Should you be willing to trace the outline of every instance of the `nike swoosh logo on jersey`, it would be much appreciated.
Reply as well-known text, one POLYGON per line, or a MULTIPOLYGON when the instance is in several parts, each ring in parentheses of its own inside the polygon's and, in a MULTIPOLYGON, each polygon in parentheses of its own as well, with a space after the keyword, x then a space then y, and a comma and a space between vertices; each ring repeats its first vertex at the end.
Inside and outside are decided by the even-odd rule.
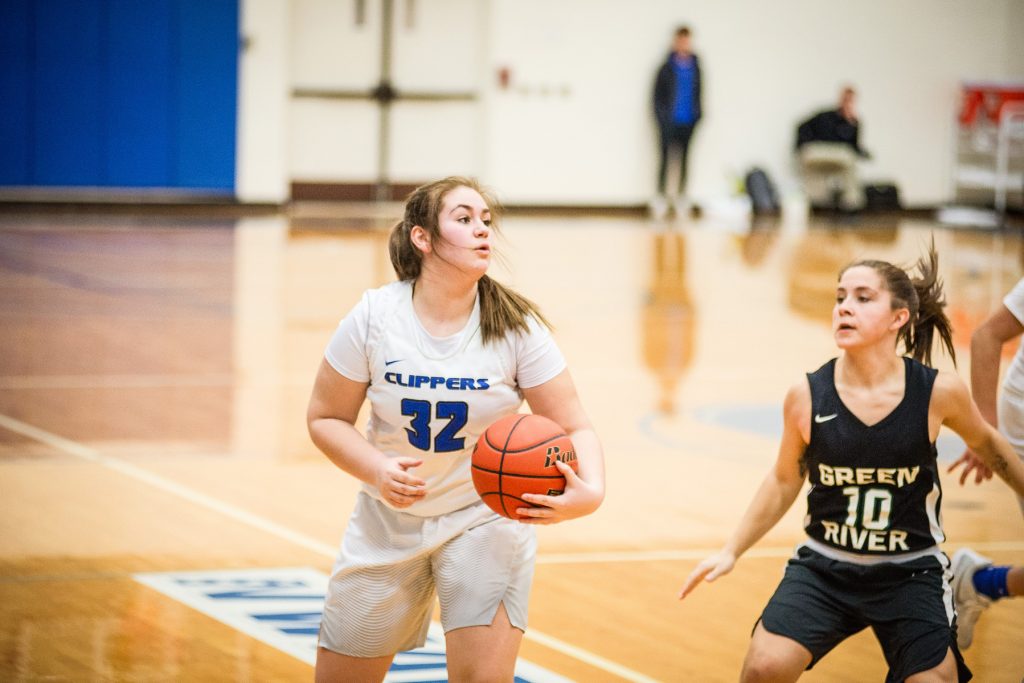
POLYGON ((836 418, 838 414, 830 414, 832 415, 823 416, 817 413, 814 418, 815 423, 820 424, 836 418))
POLYGON ((394 360, 388 361, 387 360, 384 362, 385 366, 389 366, 392 364, 399 362, 400 362, 405 359, 398 359, 394 360))

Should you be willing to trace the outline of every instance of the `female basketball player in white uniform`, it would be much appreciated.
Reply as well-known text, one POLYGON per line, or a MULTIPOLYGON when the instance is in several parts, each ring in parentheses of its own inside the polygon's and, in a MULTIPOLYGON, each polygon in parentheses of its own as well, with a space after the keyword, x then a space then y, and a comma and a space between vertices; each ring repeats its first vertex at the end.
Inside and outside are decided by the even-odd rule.
POLYGON ((1024 468, 1007 442, 981 416, 958 376, 929 368, 933 336, 937 331, 950 355, 954 353, 933 249, 918 265, 922 277, 912 281, 904 270, 882 261, 860 261, 840 272, 832 330, 842 354, 790 388, 784 404, 784 429, 777 462, 763 482, 733 536, 719 553, 701 562, 689 576, 679 596, 684 597, 703 580, 712 581, 731 570, 738 558, 778 522, 794 501, 808 475, 811 483, 805 529, 809 537, 788 563, 784 578, 756 624, 741 674, 744 681, 795 680, 845 638, 870 626, 881 644, 889 667, 888 681, 966 681, 971 677, 957 649, 948 560, 938 546, 944 539, 940 519, 941 492, 934 444, 942 424, 951 428, 1019 494, 1024 492, 1024 468), (913 360, 893 352, 901 340, 913 360))
POLYGON ((424 644, 437 590, 446 638, 448 673, 452 680, 511 681, 523 631, 536 545, 532 524, 554 523, 588 514, 598 508, 604 496, 603 450, 582 407, 564 361, 535 305, 486 276, 492 253, 493 199, 471 179, 452 177, 418 188, 406 202, 404 219, 393 228, 388 250, 399 281, 367 292, 332 336, 317 376, 308 411, 309 430, 314 442, 336 465, 364 482, 332 573, 321 626, 316 671, 317 681, 381 681, 396 653, 424 644), (496 516, 476 495, 470 476, 470 455, 479 435, 498 418, 517 411, 524 397, 532 410, 561 424, 572 440, 579 456, 579 474, 557 462, 568 483, 562 496, 524 496, 534 507, 519 509, 527 524, 496 516), (361 406, 367 398, 372 409, 365 439, 354 427, 361 406))
MULTIPOLYGON (((999 390, 1001 356, 1005 345, 1024 334, 1024 277, 1003 297, 1002 304, 972 333, 970 377, 973 397, 983 417, 1006 437, 1020 458, 1024 461, 1024 344, 1019 345, 999 390)), ((959 548, 952 558, 954 596, 958 613, 958 643, 963 650, 972 644, 974 627, 982 612, 994 602, 1009 597, 1024 598, 1024 565, 997 565, 971 548, 959 548)), ((992 478, 992 471, 968 449, 949 469, 951 473, 963 464, 963 470, 959 480, 962 486, 973 470, 976 484, 992 478)), ((1024 513, 1024 498, 1019 498, 1020 507, 1024 513)))

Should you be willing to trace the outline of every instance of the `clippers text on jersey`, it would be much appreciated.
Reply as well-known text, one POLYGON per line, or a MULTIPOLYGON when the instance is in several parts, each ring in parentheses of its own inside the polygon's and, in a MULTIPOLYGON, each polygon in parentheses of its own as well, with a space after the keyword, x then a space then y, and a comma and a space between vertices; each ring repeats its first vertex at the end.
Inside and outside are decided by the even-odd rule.
POLYGON ((441 386, 450 390, 486 390, 490 388, 488 378, 473 378, 453 377, 449 378, 438 376, 410 375, 406 376, 401 373, 388 372, 383 376, 386 382, 405 387, 435 389, 441 386))

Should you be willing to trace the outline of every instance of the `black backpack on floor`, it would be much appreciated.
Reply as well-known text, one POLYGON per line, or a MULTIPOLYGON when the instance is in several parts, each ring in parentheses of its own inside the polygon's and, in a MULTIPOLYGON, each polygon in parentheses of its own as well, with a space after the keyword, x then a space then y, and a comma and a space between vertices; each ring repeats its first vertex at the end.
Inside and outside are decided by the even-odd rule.
POLYGON ((870 211, 897 211, 901 209, 901 205, 898 188, 895 184, 869 184, 864 187, 866 209, 870 211))

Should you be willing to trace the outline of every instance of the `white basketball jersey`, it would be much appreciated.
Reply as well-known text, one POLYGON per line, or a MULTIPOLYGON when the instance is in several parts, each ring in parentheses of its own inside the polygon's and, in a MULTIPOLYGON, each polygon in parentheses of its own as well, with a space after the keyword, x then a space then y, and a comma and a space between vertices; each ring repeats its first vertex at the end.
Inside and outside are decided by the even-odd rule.
MULTIPOLYGON (((1003 388, 1019 396, 1024 394, 1024 344, 1021 344, 1009 366, 1003 382, 1003 388)), ((1024 279, 1023 277, 1003 299, 1003 304, 1018 321, 1024 324, 1024 279)))
MULTIPOLYGON (((366 292, 361 302, 339 327, 325 355, 329 363, 342 374, 358 381, 369 381, 367 394, 372 410, 366 432, 367 440, 391 457, 406 456, 424 460, 412 473, 426 481, 428 496, 402 511, 421 516, 433 516, 456 510, 479 500, 470 477, 470 457, 478 438, 488 426, 501 417, 516 411, 522 403, 520 359, 529 348, 531 386, 545 382, 564 370, 565 362, 547 331, 531 319, 531 335, 508 334, 505 339, 483 346, 478 299, 463 331, 441 340, 426 333, 413 311, 411 282, 399 282, 366 292), (364 355, 356 361, 366 365, 366 375, 353 365, 352 323, 360 336, 365 333, 364 355), (364 318, 366 327, 360 326, 355 318, 364 318)), ((364 491, 380 501, 378 490, 364 483, 364 491)))

